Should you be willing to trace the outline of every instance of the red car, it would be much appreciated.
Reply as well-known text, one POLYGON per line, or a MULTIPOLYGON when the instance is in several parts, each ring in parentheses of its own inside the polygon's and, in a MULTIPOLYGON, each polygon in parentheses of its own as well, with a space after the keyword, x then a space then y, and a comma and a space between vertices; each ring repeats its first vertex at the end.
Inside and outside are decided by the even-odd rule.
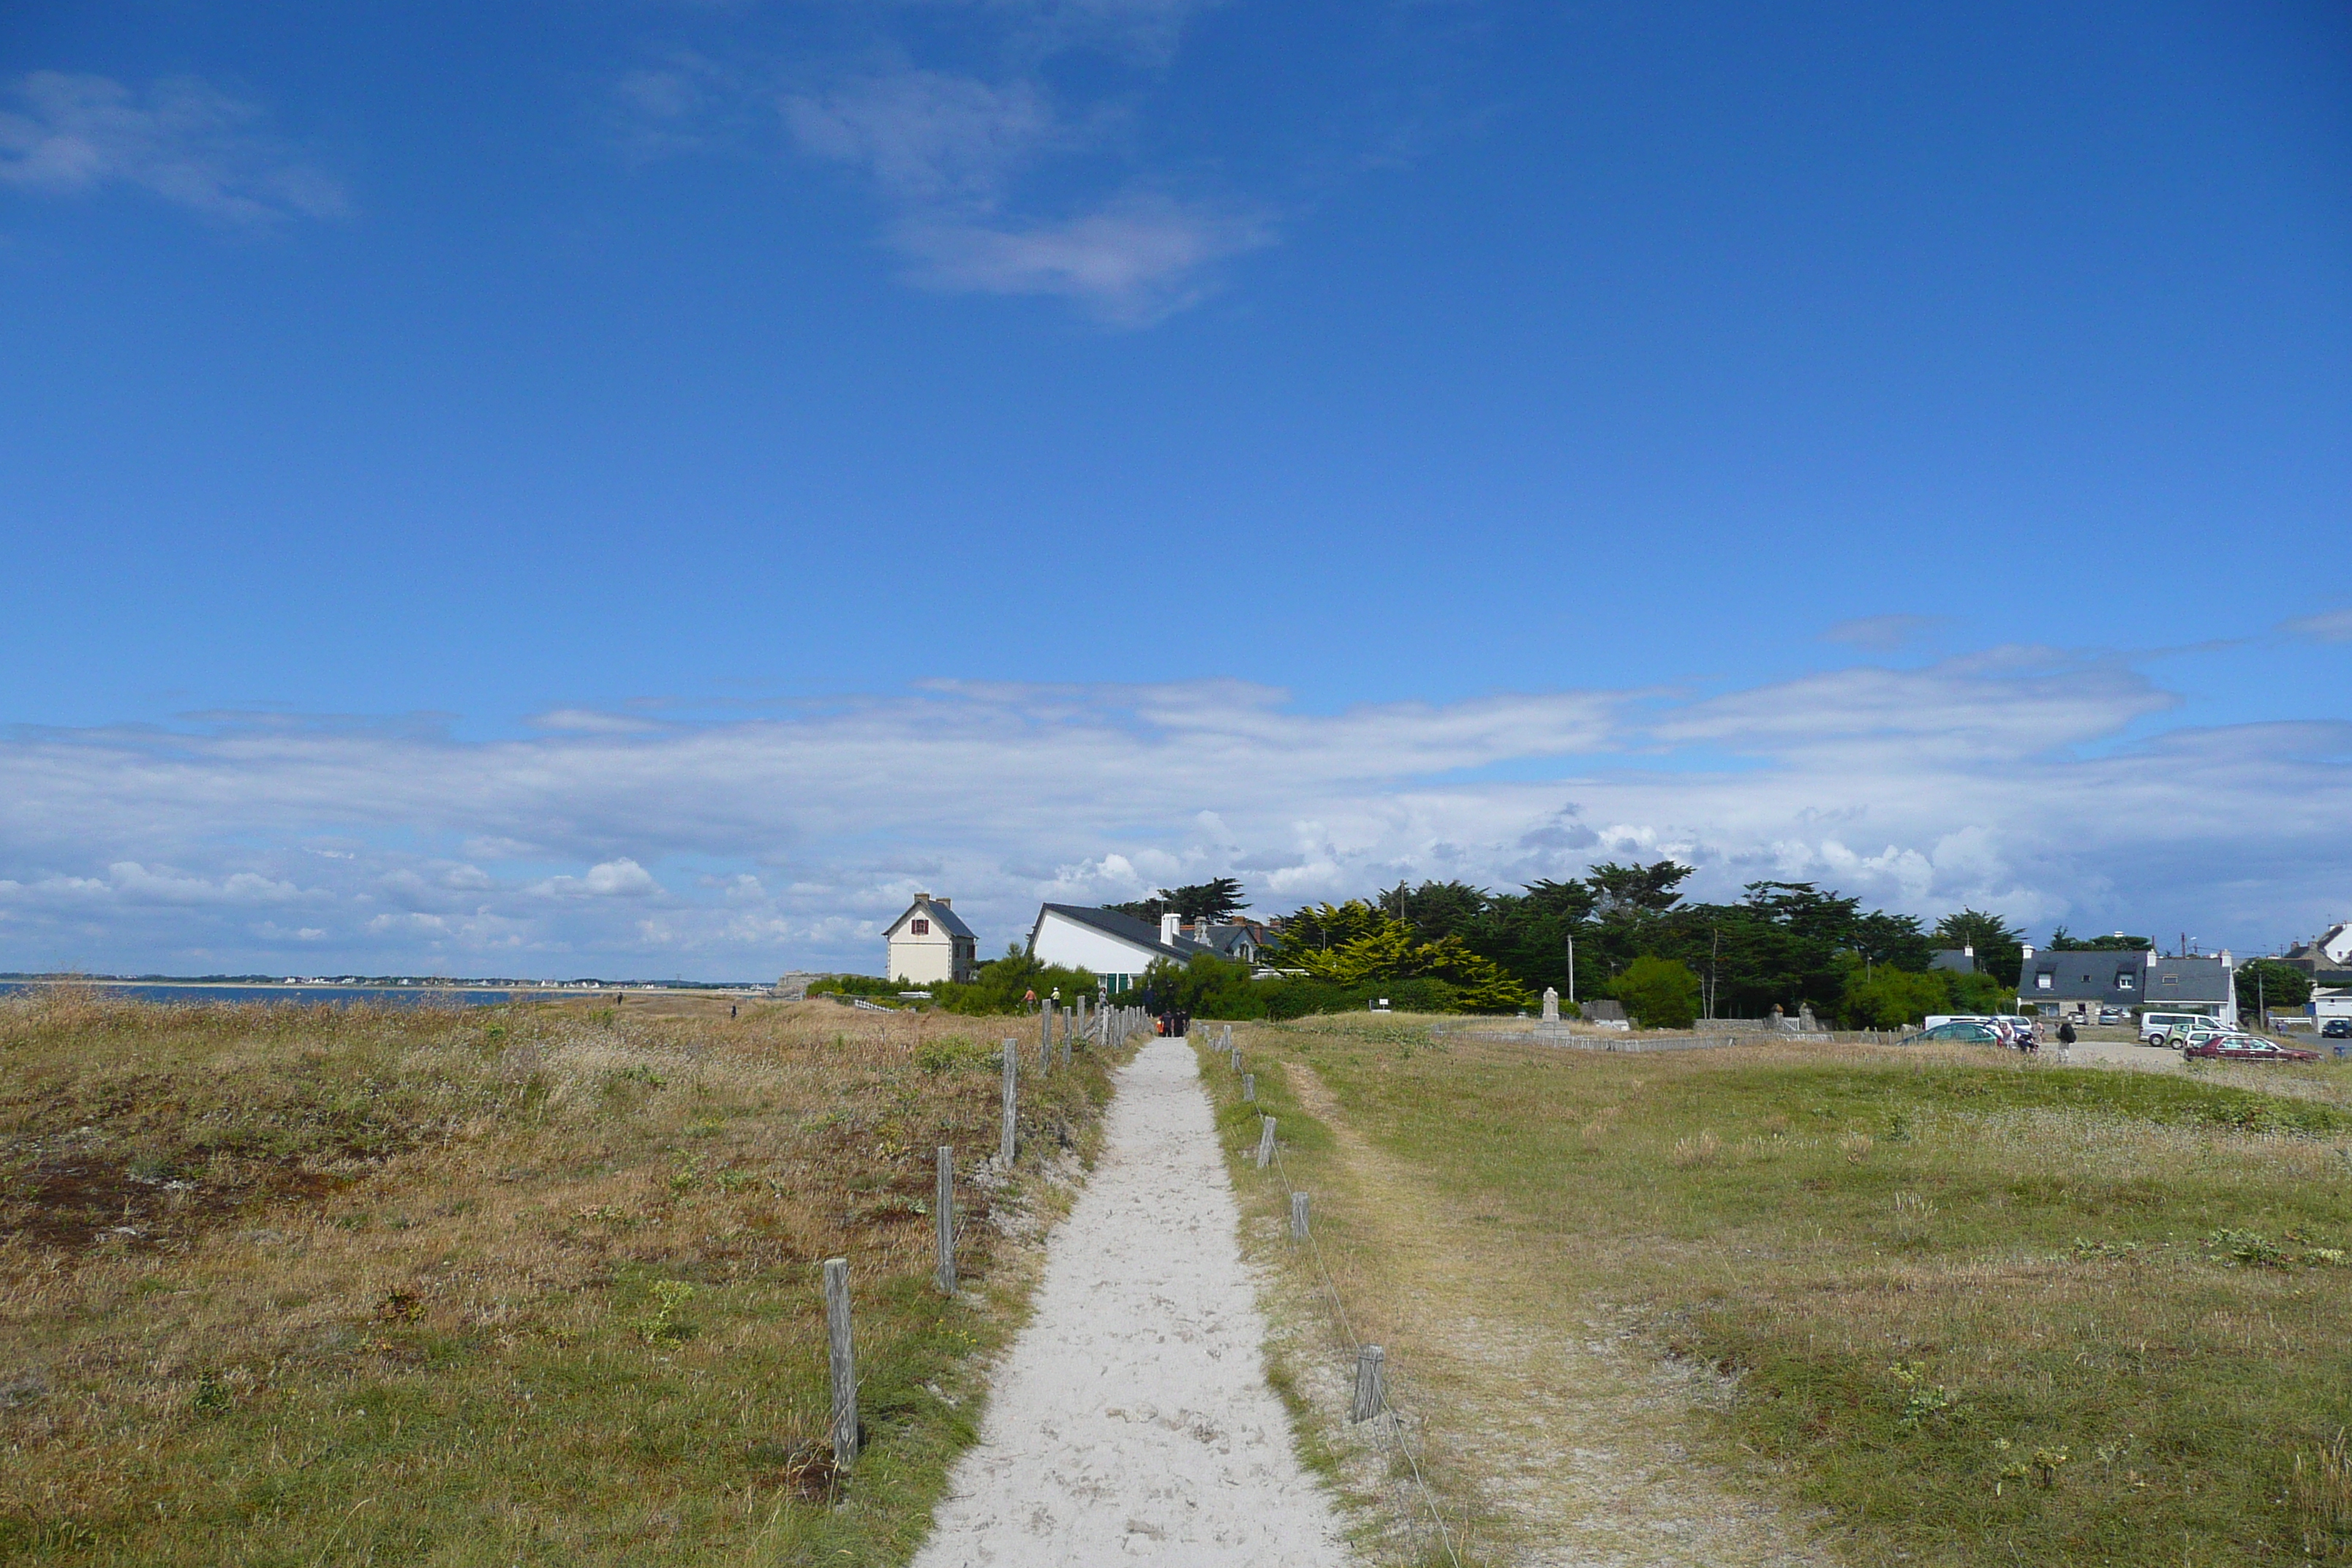
POLYGON ((2315 1062, 2320 1059, 2318 1053, 2308 1049, 2287 1047, 2246 1034, 2222 1034, 2210 1037, 2185 1048, 2184 1057, 2237 1061, 2315 1062))

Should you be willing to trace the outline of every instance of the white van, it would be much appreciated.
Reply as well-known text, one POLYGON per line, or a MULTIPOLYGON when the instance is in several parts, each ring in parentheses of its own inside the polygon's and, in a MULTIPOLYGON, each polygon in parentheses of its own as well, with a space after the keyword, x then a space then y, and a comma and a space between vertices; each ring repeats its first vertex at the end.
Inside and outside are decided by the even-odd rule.
POLYGON ((2160 1012, 2150 1011, 2141 1015, 2138 1030, 2140 1041, 2146 1045, 2162 1045, 2176 1031, 2183 1034, 2199 1027, 2217 1031, 2225 1027, 2215 1016, 2204 1013, 2160 1012))

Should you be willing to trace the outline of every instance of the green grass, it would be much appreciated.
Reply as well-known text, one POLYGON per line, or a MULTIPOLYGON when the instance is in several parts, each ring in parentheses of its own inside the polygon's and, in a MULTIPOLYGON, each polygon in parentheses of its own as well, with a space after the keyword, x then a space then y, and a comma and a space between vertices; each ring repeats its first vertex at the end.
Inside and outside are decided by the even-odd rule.
MULTIPOLYGON (((459 1014, 139 1006, 66 995, 0 1006, 0 1560, 103 1563, 902 1563, 912 1552, 979 1408, 976 1357, 1002 1343, 1020 1319, 1030 1255, 1005 1246, 991 1207, 1054 1202, 1030 1173, 1011 1192, 973 1182, 975 1156, 993 1150, 998 1080, 988 1046, 907 1018, 845 1017, 827 1005, 698 1017, 602 1018, 577 1007, 459 1014), (827 1390, 818 1264, 829 1255, 852 1258, 866 1448, 846 1479, 826 1482, 827 1390), (950 1302, 929 1289, 931 1148, 961 1150, 964 1293, 950 1302)), ((1074 1068, 1024 1085, 1024 1161, 1093 1142, 1108 1079, 1083 1051, 1074 1068)))
MULTIPOLYGON (((1738 1380, 1723 1408, 1689 1416, 1703 1450, 1823 1510, 1856 1563, 2341 1561, 2352 1546, 2339 1433, 2352 1423, 2352 1118, 2334 1105, 2177 1077, 1839 1046, 1625 1056, 1463 1042, 1445 1048, 1401 1023, 1311 1022, 1245 1031, 1265 1100, 1307 1157, 1328 1135, 1290 1100, 1277 1059, 1310 1063, 1349 1120, 1493 1238, 1487 1264, 1530 1282, 1528 1310, 1555 1320, 1601 1306, 1636 1311, 1654 1351, 1738 1380)), ((1231 1144, 1248 1114, 1224 1105, 1231 1144)))

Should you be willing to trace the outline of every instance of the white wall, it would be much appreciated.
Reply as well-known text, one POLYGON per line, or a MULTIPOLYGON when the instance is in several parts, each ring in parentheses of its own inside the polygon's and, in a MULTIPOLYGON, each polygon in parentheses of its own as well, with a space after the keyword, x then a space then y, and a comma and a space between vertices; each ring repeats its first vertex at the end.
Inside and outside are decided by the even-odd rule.
POLYGON ((953 949, 951 937, 937 930, 935 921, 933 934, 917 937, 902 933, 888 940, 888 972, 891 978, 904 980, 921 985, 951 981, 953 949))
POLYGON ((1034 951, 1040 963, 1087 969, 1098 975, 1139 975, 1156 957, 1176 957, 1173 950, 1162 947, 1143 950, 1048 910, 1036 931, 1034 951))

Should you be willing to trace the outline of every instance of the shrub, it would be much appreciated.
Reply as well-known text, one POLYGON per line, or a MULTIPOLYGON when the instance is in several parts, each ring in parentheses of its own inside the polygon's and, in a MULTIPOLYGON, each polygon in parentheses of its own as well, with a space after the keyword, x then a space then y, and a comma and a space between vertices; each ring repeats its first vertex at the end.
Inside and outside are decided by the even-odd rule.
POLYGON ((1682 962, 1646 954, 1636 958, 1610 987, 1612 994, 1644 1028, 1686 1028, 1696 1020, 1700 996, 1700 984, 1696 974, 1682 962))

